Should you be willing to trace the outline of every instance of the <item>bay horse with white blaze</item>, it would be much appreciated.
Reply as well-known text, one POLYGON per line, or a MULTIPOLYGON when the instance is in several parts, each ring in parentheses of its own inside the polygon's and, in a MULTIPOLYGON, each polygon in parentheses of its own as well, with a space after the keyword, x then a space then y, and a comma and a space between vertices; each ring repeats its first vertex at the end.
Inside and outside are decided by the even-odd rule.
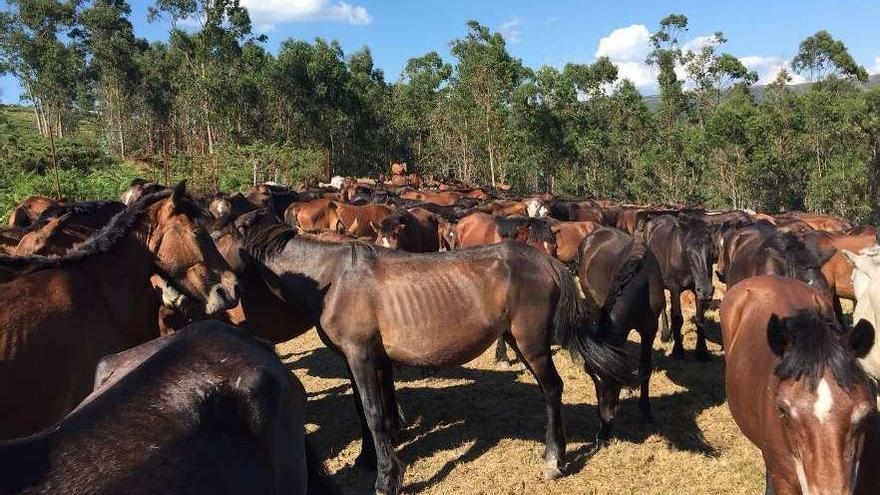
POLYGON ((728 404, 734 419, 747 438, 761 450, 766 469, 766 493, 775 495, 852 494, 855 487, 863 440, 868 423, 876 412, 875 396, 857 359, 863 356, 873 344, 875 335, 873 325, 861 319, 850 331, 845 331, 835 317, 832 305, 827 295, 798 280, 776 276, 756 276, 740 282, 728 290, 722 303, 720 314, 726 362, 725 380, 728 404))
POLYGON ((318 334, 330 347, 343 355, 349 368, 372 441, 364 436, 361 459, 376 457, 378 472, 375 488, 378 493, 397 494, 403 479, 403 467, 394 454, 391 434, 396 420, 392 363, 426 367, 446 367, 464 364, 478 356, 502 335, 518 353, 539 384, 545 399, 547 416, 543 474, 550 479, 559 476, 564 465, 565 443, 561 420, 562 381, 553 364, 550 345, 554 337, 574 355, 584 361, 586 369, 603 380, 632 383, 632 372, 621 349, 606 342, 602 330, 589 325, 575 283, 562 263, 521 244, 508 242, 479 248, 442 253, 418 254, 395 251, 360 243, 330 244, 301 239, 286 225, 251 229, 244 243, 248 254, 259 265, 267 284, 290 305, 300 305, 316 317, 318 334), (450 324, 450 315, 456 315, 455 324, 450 324))

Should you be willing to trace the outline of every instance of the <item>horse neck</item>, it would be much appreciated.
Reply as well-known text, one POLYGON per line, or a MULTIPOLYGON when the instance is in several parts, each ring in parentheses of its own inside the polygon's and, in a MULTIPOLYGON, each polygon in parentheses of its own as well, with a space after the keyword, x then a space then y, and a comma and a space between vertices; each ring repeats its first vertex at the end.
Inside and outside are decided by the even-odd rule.
POLYGON ((127 334, 122 337, 134 346, 158 335, 158 299, 150 284, 150 277, 154 270, 154 261, 152 253, 147 249, 144 230, 147 228, 134 226, 115 246, 104 252, 92 256, 75 267, 83 276, 96 282, 95 295, 101 297, 103 305, 119 328, 125 330, 127 334))
POLYGON ((287 244, 282 252, 264 261, 264 265, 276 276, 281 277, 287 274, 291 274, 304 277, 315 282, 318 288, 326 287, 335 281, 348 263, 357 247, 350 243, 333 244, 303 239, 292 239, 287 244))

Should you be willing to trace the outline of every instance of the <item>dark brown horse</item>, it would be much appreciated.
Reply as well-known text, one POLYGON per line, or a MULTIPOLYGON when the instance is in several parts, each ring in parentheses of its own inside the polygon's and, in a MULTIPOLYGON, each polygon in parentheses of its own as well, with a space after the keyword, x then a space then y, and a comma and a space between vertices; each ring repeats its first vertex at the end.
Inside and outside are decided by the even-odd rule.
POLYGON ((221 218, 230 215, 239 215, 248 211, 254 210, 258 207, 252 203, 240 192, 230 194, 217 193, 209 204, 208 211, 216 218, 221 218))
POLYGON ((535 377, 546 399, 547 419, 544 461, 546 477, 558 477, 564 464, 565 447, 561 421, 562 382, 552 362, 550 344, 554 335, 563 346, 585 362, 586 369, 603 380, 631 383, 632 373, 620 349, 605 342, 602 331, 588 325, 583 306, 572 278, 561 263, 519 243, 504 243, 448 253, 415 254, 356 243, 338 245, 298 239, 294 230, 284 225, 250 230, 245 245, 249 256, 260 268, 268 285, 289 304, 301 307, 313 315, 319 335, 330 347, 343 355, 353 378, 367 427, 361 454, 362 463, 377 457, 378 473, 375 490, 380 493, 397 494, 403 477, 403 467, 393 453, 392 434, 396 417, 392 363, 429 367, 457 366, 475 358, 500 336, 506 337, 535 377))
MULTIPOLYGON (((670 291, 671 305, 670 311, 671 321, 671 331, 674 342, 672 356, 677 359, 682 359, 684 355, 681 330, 683 323, 681 307, 681 293, 685 290, 693 290, 696 296, 696 312, 697 340, 695 352, 697 359, 707 361, 710 357, 705 341, 704 318, 706 306, 713 299, 712 268, 716 256, 713 243, 706 223, 694 216, 684 216, 677 218, 670 215, 662 215, 649 220, 644 227, 642 237, 659 262, 665 286, 670 291)), ((669 340, 668 329, 664 328, 661 337, 665 341, 669 340)))
POLYGON ((851 494, 856 484, 856 477, 866 423, 876 410, 874 394, 857 360, 868 352, 874 341, 874 328, 862 319, 849 333, 836 321, 830 302, 824 294, 798 280, 775 276, 759 276, 748 279, 727 290, 720 313, 726 363, 726 388, 728 404, 734 419, 747 438, 761 450, 766 468, 767 493, 780 495, 823 494, 851 494))
POLYGON ((181 296, 177 300, 181 310, 194 316, 218 313, 234 305, 236 300, 235 278, 207 235, 196 222, 203 212, 187 197, 182 183, 174 189, 146 196, 119 214, 100 232, 63 258, 29 257, 0 257, 0 394, 10 399, 0 401, 0 438, 10 438, 32 433, 48 426, 68 413, 89 391, 97 362, 102 356, 137 345, 158 335, 157 320, 159 301, 150 282, 151 274, 158 273, 170 282, 181 296))
POLYGON ((272 348, 236 328, 216 322, 200 322, 175 333, 103 359, 98 367, 94 391, 80 406, 53 427, 29 437, 0 444, 0 493, 7 494, 157 494, 223 493, 228 494, 325 494, 335 492, 322 477, 323 468, 307 444, 304 428, 306 399, 303 387, 276 356, 272 348))
MULTIPOLYGON (((649 382, 652 372, 653 343, 657 332, 658 318, 665 308, 664 285, 660 268, 653 254, 643 243, 614 228, 601 227, 586 235, 578 249, 578 276, 583 292, 600 320, 600 325, 613 329, 612 342, 623 347, 631 330, 636 330, 640 337, 640 358, 639 362, 640 392, 639 403, 642 423, 648 425, 653 423, 649 399, 649 382)), ((620 383, 594 380, 600 406, 598 411, 602 427, 598 436, 600 442, 607 442, 610 438, 619 403, 620 383)))
POLYGON ((376 235, 376 244, 389 248, 412 252, 435 252, 440 250, 440 235, 438 229, 439 223, 437 218, 432 213, 425 209, 416 207, 409 209, 400 209, 384 219, 379 225, 373 224, 376 235))

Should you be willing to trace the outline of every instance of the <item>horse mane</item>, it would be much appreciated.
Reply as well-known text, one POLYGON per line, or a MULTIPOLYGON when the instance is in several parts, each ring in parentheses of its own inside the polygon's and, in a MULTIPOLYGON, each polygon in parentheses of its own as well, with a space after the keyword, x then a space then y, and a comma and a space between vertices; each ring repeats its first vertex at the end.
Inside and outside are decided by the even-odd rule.
POLYGON ((540 218, 529 218, 527 222, 528 224, 528 240, 534 242, 541 242, 552 243, 556 240, 550 224, 546 219, 540 218))
POLYGON ((51 206, 42 212, 35 221, 32 227, 39 225, 41 226, 59 216, 69 213, 75 216, 87 215, 102 211, 106 208, 117 207, 121 210, 125 209, 125 205, 119 201, 107 200, 97 200, 93 201, 83 201, 65 205, 61 204, 51 206))
POLYGON ((500 236, 505 239, 514 239, 516 236, 518 227, 521 225, 524 219, 515 217, 496 217, 495 222, 500 236))
POLYGON ((245 234, 243 244, 244 249, 252 256, 263 263, 271 257, 281 252, 286 246, 288 242, 297 236, 297 231, 292 227, 286 224, 281 223, 262 227, 256 227, 250 230, 245 234))
POLYGON ((550 243, 555 241, 555 235, 550 224, 546 219, 525 217, 496 217, 495 222, 498 228, 499 234, 503 239, 515 239, 519 228, 525 226, 527 230, 527 240, 533 242, 546 242, 550 243))
MULTIPOLYGON (((80 260, 108 252, 118 244, 129 232, 136 225, 139 218, 151 205, 172 195, 173 189, 166 189, 142 197, 137 201, 115 215, 102 229, 64 256, 46 256, 38 255, 16 256, 0 255, 0 273, 9 272, 15 275, 34 270, 58 267, 66 263, 80 260)), ((182 204, 191 216, 197 218, 202 215, 201 209, 188 197, 182 204)))
POLYGON ((830 370, 839 386, 848 391, 860 380, 864 380, 866 376, 856 359, 844 347, 840 340, 845 331, 833 315, 821 315, 810 309, 800 309, 794 315, 784 318, 783 322, 792 336, 790 347, 785 350, 773 373, 782 380, 791 379, 797 380, 806 379, 811 390, 815 390, 826 369, 830 370))

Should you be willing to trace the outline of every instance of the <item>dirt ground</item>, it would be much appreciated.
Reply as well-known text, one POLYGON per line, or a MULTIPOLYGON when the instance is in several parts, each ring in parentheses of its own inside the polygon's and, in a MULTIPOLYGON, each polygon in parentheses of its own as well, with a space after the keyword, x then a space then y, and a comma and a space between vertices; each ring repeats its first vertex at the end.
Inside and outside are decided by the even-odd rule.
MULTIPOLYGON (((582 369, 574 364, 565 351, 556 352, 554 360, 565 383, 563 415, 568 444, 566 476, 554 481, 542 481, 539 458, 544 432, 544 405, 536 383, 518 362, 509 372, 496 369, 492 362, 494 347, 466 366, 440 371, 431 377, 417 369, 403 369, 396 378, 399 399, 411 423, 404 442, 396 452, 407 467, 404 493, 447 494, 754 494, 764 492, 763 467, 759 452, 741 435, 726 406, 723 380, 724 364, 717 325, 709 334, 712 362, 696 362, 692 353, 696 336, 685 305, 685 346, 688 352, 686 361, 676 361, 667 357, 672 345, 655 342, 654 372, 650 388, 653 411, 659 432, 640 431, 637 395, 624 396, 612 444, 591 458, 585 456, 599 426, 593 385, 582 369)), ((277 347, 278 352, 309 391, 308 415, 310 439, 324 456, 333 480, 347 494, 373 493, 374 474, 352 468, 360 447, 360 429, 342 359, 324 348, 313 331, 277 347)), ((708 315, 717 320, 717 309, 708 315)))

